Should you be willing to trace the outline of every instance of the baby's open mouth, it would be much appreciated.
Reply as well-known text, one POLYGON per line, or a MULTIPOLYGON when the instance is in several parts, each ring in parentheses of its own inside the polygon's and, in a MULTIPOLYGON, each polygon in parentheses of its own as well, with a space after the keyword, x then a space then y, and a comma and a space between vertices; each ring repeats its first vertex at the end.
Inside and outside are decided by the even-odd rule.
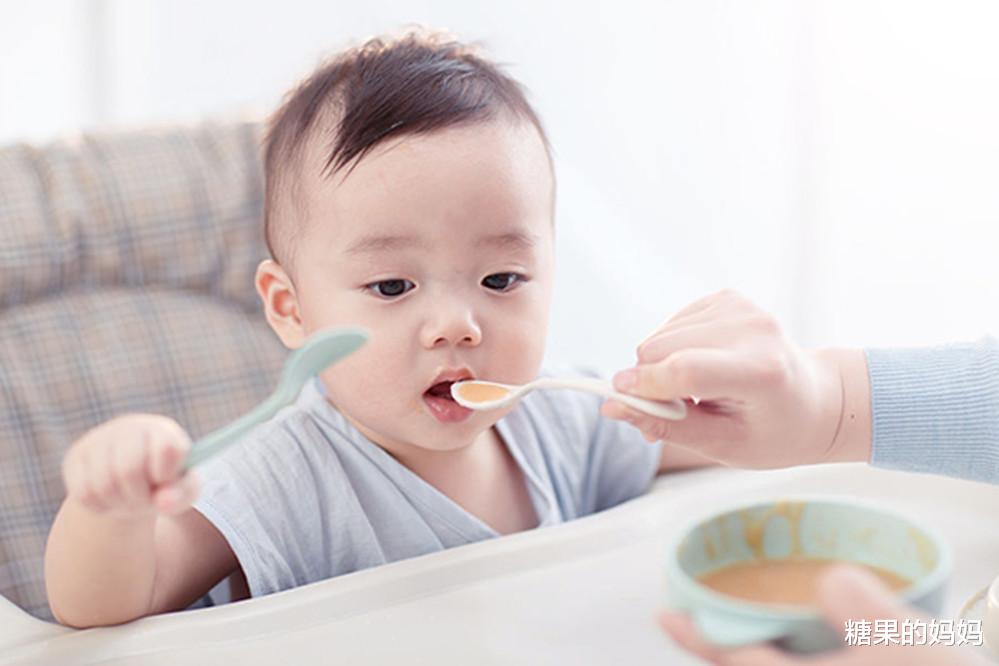
POLYGON ((451 394, 451 385, 468 377, 460 377, 439 381, 430 386, 423 394, 423 400, 432 415, 441 423, 451 423, 463 421, 471 415, 471 410, 461 406, 454 399, 451 394))
POLYGON ((457 382, 453 381, 442 381, 435 384, 425 391, 425 394, 454 401, 451 393, 451 385, 457 382))

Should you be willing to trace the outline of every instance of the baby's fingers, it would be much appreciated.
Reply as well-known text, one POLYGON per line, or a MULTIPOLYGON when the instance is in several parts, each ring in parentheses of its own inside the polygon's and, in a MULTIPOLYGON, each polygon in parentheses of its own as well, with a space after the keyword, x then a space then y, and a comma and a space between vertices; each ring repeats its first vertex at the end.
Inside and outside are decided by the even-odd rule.
POLYGON ((148 473, 153 486, 153 503, 158 511, 168 514, 176 514, 186 509, 197 497, 199 486, 197 478, 192 472, 183 473, 182 464, 191 446, 190 438, 180 426, 167 418, 148 431, 150 453, 148 461, 148 473))
POLYGON ((150 452, 147 459, 149 480, 154 487, 169 483, 180 477, 182 464, 191 446, 191 442, 186 432, 176 423, 168 419, 164 419, 146 432, 150 452))
POLYGON ((114 476, 121 495, 121 499, 126 502, 134 508, 148 506, 151 494, 150 482, 147 475, 146 462, 148 443, 143 437, 136 440, 121 441, 116 446, 111 447, 110 456, 111 471, 114 476))
POLYGON ((97 466, 92 464, 89 458, 90 451, 83 449, 70 450, 63 464, 63 477, 68 497, 72 498, 81 505, 93 511, 100 512, 106 510, 107 506, 105 499, 101 494, 98 489, 108 482, 102 479, 95 479, 91 470, 97 466))
POLYGON ((153 500, 157 510, 163 513, 173 515, 180 513, 188 509, 197 498, 200 490, 200 481, 193 469, 187 472, 179 481, 158 488, 153 495, 153 500))

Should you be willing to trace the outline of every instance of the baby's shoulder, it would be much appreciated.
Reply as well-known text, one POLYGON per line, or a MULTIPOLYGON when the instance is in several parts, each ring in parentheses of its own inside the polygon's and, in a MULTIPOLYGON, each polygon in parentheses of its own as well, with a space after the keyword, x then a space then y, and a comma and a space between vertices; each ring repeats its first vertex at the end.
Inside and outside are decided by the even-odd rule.
POLYGON ((337 440, 347 440, 347 433, 335 423, 326 422, 306 405, 299 402, 281 410, 272 418, 254 428, 220 455, 219 462, 235 468, 265 470, 268 475, 277 473, 292 474, 309 469, 330 469, 336 462, 337 440))

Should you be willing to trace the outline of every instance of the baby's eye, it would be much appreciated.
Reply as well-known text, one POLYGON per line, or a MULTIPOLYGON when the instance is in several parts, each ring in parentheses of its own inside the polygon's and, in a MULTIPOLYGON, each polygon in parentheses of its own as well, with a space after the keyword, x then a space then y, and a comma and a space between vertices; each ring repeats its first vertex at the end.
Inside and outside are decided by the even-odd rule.
POLYGON ((391 299, 400 296, 416 286, 410 281, 403 279, 391 279, 376 282, 366 285, 366 288, 376 292, 380 296, 391 299))
POLYGON ((482 280, 482 285, 490 289, 498 291, 507 291, 511 288, 518 282, 523 281, 524 276, 516 273, 499 273, 487 276, 482 280))

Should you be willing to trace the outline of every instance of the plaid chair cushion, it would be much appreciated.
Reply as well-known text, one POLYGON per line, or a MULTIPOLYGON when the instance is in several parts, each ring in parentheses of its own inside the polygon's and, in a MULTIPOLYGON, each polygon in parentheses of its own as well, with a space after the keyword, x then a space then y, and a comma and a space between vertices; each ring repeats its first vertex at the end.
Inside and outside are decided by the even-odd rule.
POLYGON ((272 388, 285 352, 264 320, 252 282, 257 263, 267 255, 261 229, 262 187, 257 149, 258 127, 247 123, 89 136, 40 148, 22 145, 0 148, 0 593, 37 617, 51 619, 43 582, 43 556, 48 530, 64 494, 59 471, 67 447, 90 427, 121 413, 142 411, 170 415, 196 437, 226 423, 264 398, 272 388))

